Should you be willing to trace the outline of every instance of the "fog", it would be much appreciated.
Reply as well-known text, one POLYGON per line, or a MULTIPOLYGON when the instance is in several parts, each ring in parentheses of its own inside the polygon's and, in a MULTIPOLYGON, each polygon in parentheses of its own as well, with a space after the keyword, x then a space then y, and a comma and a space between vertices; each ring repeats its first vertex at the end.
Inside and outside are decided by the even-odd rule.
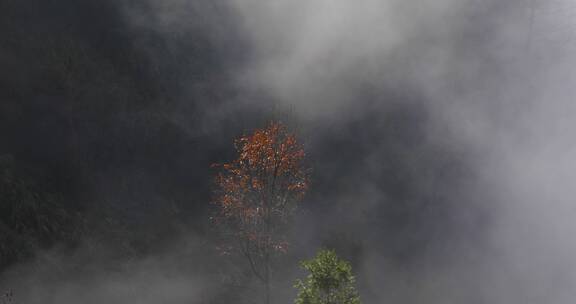
MULTIPOLYGON (((233 137, 260 125, 270 117, 280 118, 296 129, 304 142, 313 172, 312 188, 295 217, 289 254, 278 261, 273 289, 273 303, 293 303, 292 281, 302 275, 296 261, 309 257, 321 247, 330 247, 352 262, 363 303, 571 303, 576 296, 576 244, 569 238, 575 234, 576 129, 576 83, 576 4, 568 0, 447 0, 431 1, 371 0, 346 1, 326 0, 232 0, 208 2, 189 0, 118 1, 113 6, 134 38, 152 32, 160 39, 170 55, 158 56, 154 42, 138 37, 132 41, 170 86, 168 119, 188 137, 211 146, 194 155, 195 164, 229 159, 233 137), (204 78, 187 69, 223 71, 204 78), (200 43, 189 46, 184 43, 188 38, 200 43)), ((71 252, 56 247, 39 251, 34 260, 12 266, 2 274, 1 288, 15 290, 15 303, 225 303, 232 298, 242 303, 259 303, 258 286, 242 268, 242 260, 226 260, 213 255, 213 234, 188 227, 155 250, 129 260, 115 259, 114 248, 82 246, 71 252)), ((199 185, 193 205, 209 204, 207 185, 199 185)), ((193 222, 206 225, 207 207, 193 207, 193 222)), ((193 178, 209 180, 210 175, 203 171, 193 178)))

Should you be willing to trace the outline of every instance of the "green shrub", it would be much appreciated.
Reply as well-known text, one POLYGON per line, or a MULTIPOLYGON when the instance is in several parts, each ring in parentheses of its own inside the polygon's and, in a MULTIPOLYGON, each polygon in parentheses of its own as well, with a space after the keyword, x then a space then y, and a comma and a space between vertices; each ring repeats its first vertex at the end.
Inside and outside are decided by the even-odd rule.
POLYGON ((346 261, 339 258, 334 251, 328 250, 321 250, 313 259, 301 262, 301 266, 310 273, 304 281, 300 280, 297 281, 295 287, 299 290, 298 295, 295 301, 296 304, 360 304, 361 302, 358 293, 355 288, 355 279, 352 273, 351 265, 346 261))

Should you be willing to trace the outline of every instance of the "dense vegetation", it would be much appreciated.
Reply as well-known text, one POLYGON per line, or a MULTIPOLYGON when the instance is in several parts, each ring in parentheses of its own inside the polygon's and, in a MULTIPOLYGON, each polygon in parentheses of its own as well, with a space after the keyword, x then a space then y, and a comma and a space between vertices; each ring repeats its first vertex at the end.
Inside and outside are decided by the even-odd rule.
MULTIPOLYGON (((198 86, 189 96, 198 96, 215 94, 226 95, 226 85, 214 82, 223 76, 214 46, 202 40, 209 32, 192 30, 187 37, 172 41, 153 31, 139 30, 126 23, 119 6, 112 1, 1 1, 0 6, 1 39, 0 104, 0 163, 2 214, 2 243, 0 268, 30 256, 35 248, 47 248, 58 243, 72 245, 89 237, 93 241, 111 243, 127 254, 150 251, 162 237, 173 233, 186 217, 206 208, 202 202, 209 198, 209 164, 217 155, 219 143, 199 130, 203 122, 194 118, 203 114, 197 108, 196 98, 204 100, 209 97, 193 97, 189 105, 178 104, 175 100, 182 92, 182 83, 192 77, 198 86), (181 55, 168 53, 173 41, 182 52, 190 52, 203 59, 182 61, 181 55), (175 113, 192 119, 180 125, 175 113), (148 229, 153 222, 162 223, 154 229, 148 229), (213 147, 199 151, 199 146, 213 147)), ((215 95, 209 98, 215 107, 223 98, 215 95)), ((202 223, 192 221, 191 225, 200 230, 202 223)))

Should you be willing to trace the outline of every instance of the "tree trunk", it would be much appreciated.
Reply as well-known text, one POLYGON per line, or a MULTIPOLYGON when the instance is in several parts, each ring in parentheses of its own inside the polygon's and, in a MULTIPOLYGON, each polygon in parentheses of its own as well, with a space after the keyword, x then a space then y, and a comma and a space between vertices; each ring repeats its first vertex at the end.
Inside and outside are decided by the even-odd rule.
POLYGON ((265 286, 265 304, 270 304, 270 253, 272 245, 271 240, 271 216, 270 205, 268 201, 265 201, 266 205, 266 210, 265 208, 266 216, 265 222, 266 226, 266 246, 264 260, 265 274, 264 272, 265 286))
POLYGON ((265 287, 265 304, 270 304, 270 261, 269 254, 267 251, 265 258, 265 272, 264 276, 265 282, 264 281, 265 287))
POLYGON ((268 279, 265 284, 266 285, 265 288, 266 288, 265 295, 266 299, 265 297, 265 302, 266 304, 270 304, 270 283, 268 279))

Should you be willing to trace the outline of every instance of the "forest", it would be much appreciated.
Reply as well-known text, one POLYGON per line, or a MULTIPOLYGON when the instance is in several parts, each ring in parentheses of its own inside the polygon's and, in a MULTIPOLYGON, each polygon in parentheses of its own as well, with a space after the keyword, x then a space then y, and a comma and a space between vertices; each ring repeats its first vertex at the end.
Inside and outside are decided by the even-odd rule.
POLYGON ((576 247, 569 237, 574 231, 575 129, 576 57, 576 7, 568 0, 447 0, 433 1, 369 0, 355 1, 297 0, 0 0, 0 304, 200 303, 311 304, 410 303, 573 303, 576 288, 576 247))

